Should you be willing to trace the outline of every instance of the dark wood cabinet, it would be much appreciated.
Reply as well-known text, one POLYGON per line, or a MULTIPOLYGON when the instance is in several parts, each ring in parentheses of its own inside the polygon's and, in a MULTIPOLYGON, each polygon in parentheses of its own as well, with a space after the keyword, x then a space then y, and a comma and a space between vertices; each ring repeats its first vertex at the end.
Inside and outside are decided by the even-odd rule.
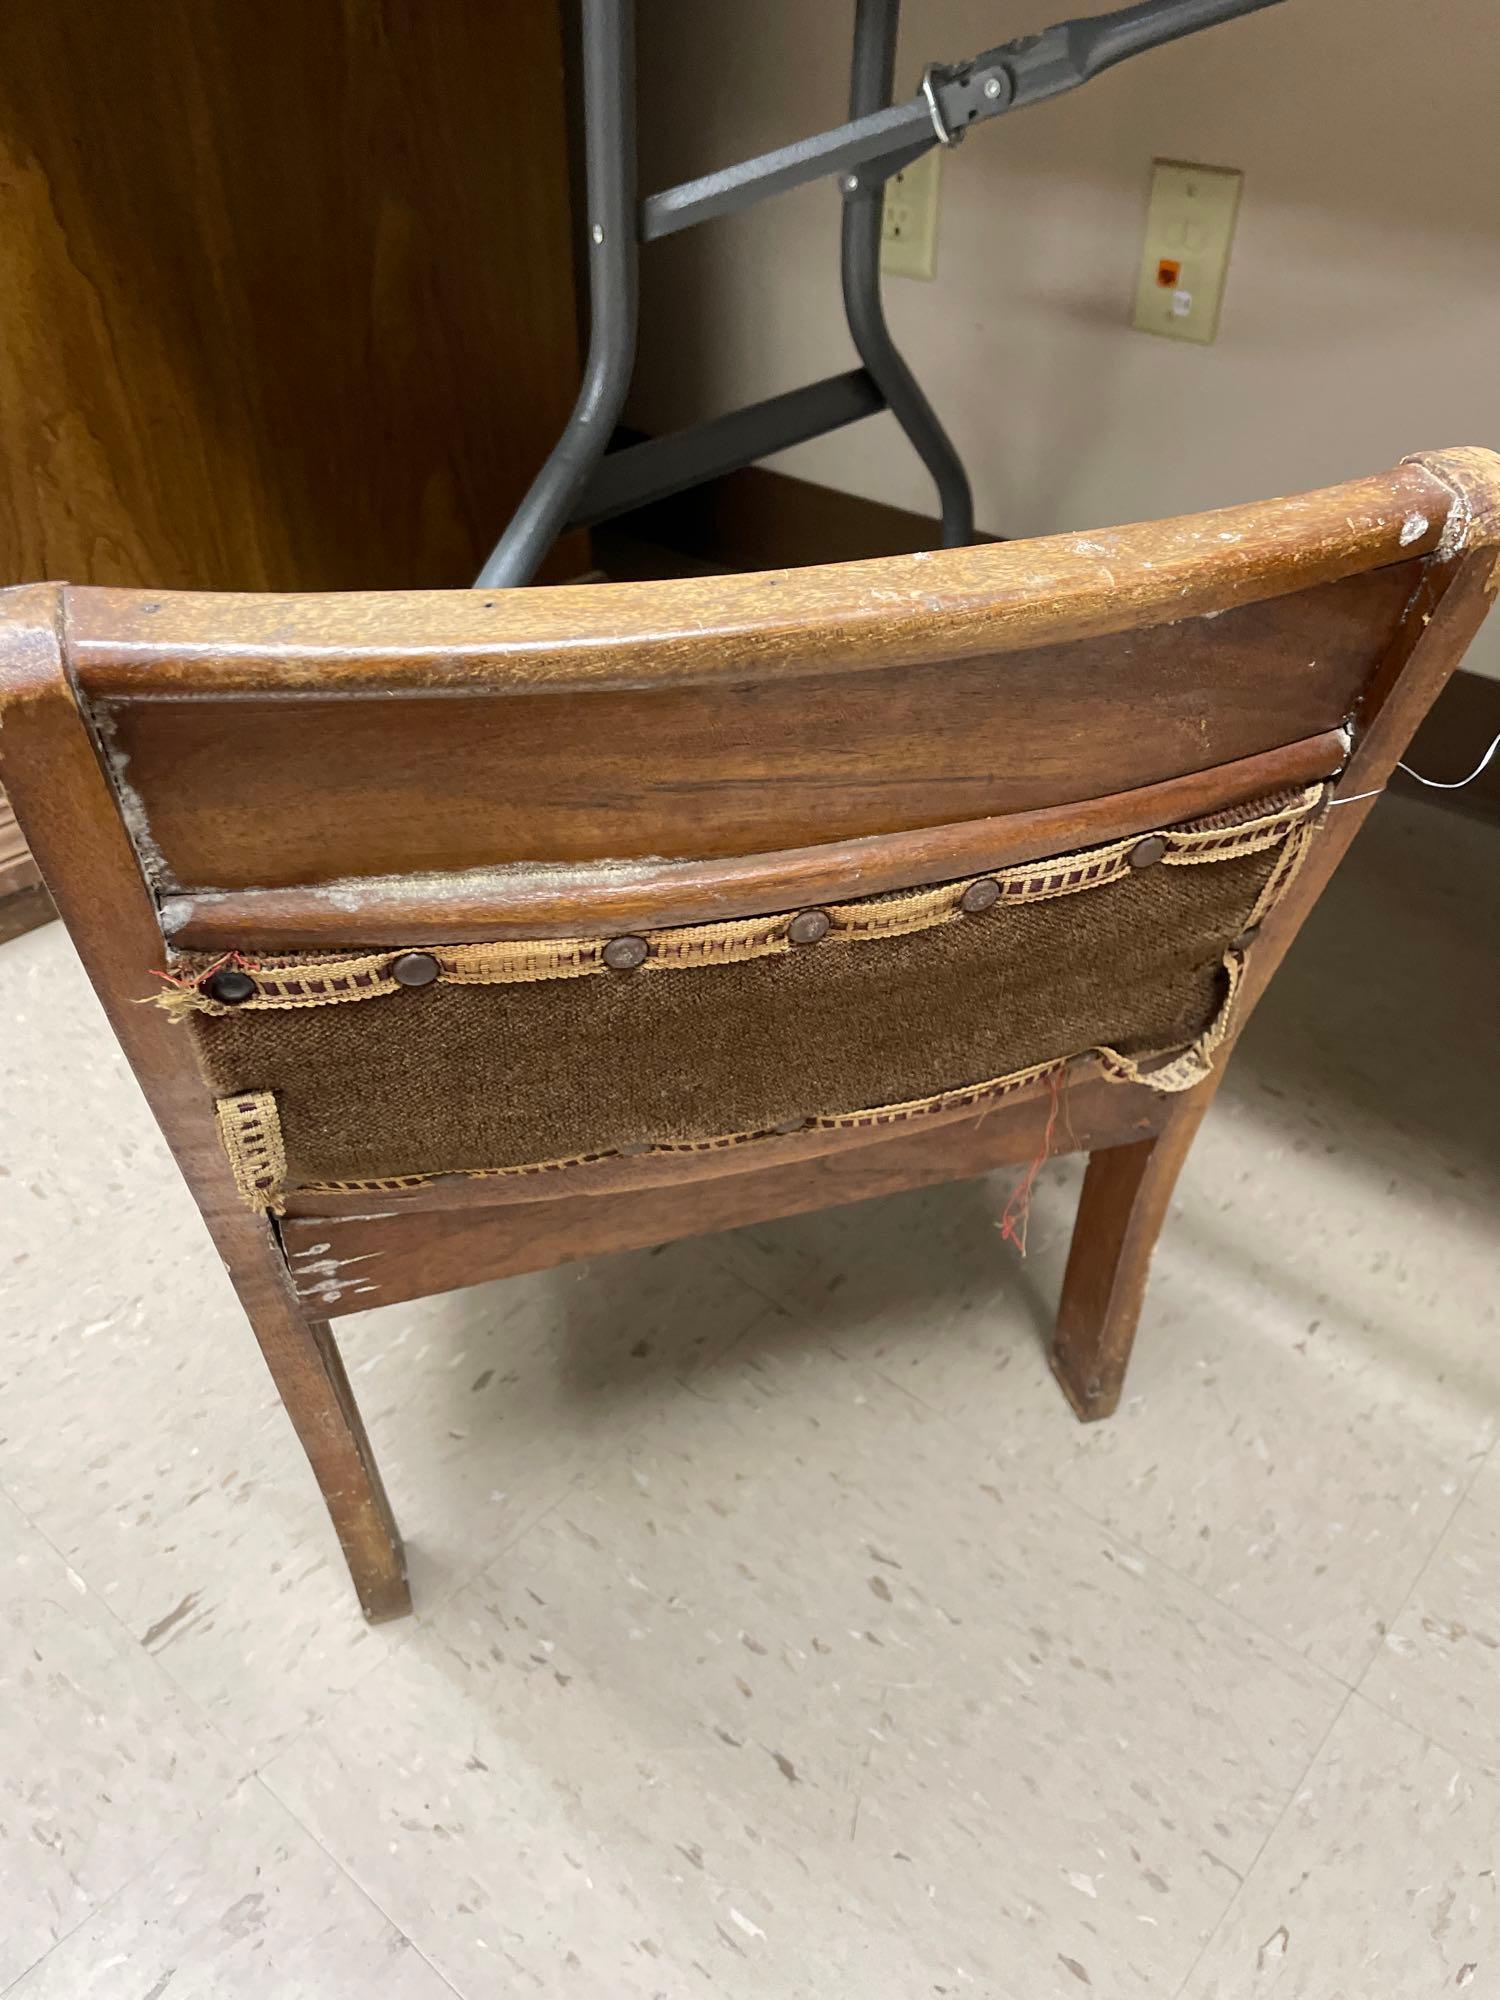
MULTIPOLYGON (((10 0, 0 25, 0 584, 43 579, 259 591, 466 585, 565 421, 578 379, 562 40, 557 6, 532 0, 109 0, 10 0)), ((584 566, 578 542, 556 553, 552 576, 584 566)))

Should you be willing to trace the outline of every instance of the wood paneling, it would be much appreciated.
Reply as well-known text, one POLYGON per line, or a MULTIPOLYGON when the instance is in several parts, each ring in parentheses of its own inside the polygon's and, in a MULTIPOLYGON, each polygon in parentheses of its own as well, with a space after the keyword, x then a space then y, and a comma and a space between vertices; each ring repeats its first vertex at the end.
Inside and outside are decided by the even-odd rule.
MULTIPOLYGON (((0 26, 0 580, 66 579, 200 588, 337 589, 465 585, 553 441, 572 402, 578 373, 558 11, 548 0, 444 0, 430 7, 341 0, 9 0, 0 26)), ((563 554, 560 574, 581 567, 577 547, 563 554)))

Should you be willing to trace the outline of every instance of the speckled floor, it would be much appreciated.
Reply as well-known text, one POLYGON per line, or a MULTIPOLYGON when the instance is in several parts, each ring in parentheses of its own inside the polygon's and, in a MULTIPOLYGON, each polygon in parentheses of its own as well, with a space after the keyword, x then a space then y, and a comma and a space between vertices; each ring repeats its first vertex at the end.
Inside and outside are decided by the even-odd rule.
POLYGON ((420 1617, 372 1632, 360 1623, 310 1479, 202 1231, 57 926, 0 948, 0 1219, 4 1223, 0 1452, 0 1990, 31 2000, 213 1996, 787 1996, 1375 2000, 1500 1989, 1500 1382, 1497 1195, 1500 1191, 1500 835, 1422 806, 1386 801, 1251 1029, 1168 1222, 1127 1400, 1112 1424, 1078 1428, 1046 1374, 1039 1341, 1059 1279, 1077 1173, 1055 1167, 1039 1187, 1024 1266, 995 1231, 1006 1186, 975 1183, 373 1313, 340 1323, 352 1373, 412 1547, 420 1617))

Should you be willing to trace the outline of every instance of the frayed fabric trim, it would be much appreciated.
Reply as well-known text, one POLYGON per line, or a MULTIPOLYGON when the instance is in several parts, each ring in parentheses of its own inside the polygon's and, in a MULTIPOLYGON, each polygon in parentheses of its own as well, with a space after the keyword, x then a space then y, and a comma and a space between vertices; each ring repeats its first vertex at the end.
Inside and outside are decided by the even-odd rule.
MULTIPOLYGON (((1164 842, 1161 865, 1204 865, 1262 852, 1307 827, 1320 807, 1325 787, 1316 786, 1151 834, 1139 833, 1094 849, 930 887, 822 907, 829 926, 817 949, 905 935, 964 919, 963 898, 976 881, 994 881, 999 891, 992 907, 1039 902, 1094 890, 1131 875, 1130 855, 1149 837, 1164 842)), ((232 953, 234 965, 254 979, 255 993, 233 1008, 213 999, 203 983, 225 961, 178 954, 155 1001, 174 1017, 304 1008, 376 999, 407 991, 391 970, 406 948, 337 956, 299 955, 254 958, 232 953)), ((436 981, 456 985, 502 985, 606 974, 608 938, 504 942, 416 948, 437 962, 436 981)), ((648 953, 635 976, 744 962, 802 949, 789 934, 795 912, 642 933, 648 953)))

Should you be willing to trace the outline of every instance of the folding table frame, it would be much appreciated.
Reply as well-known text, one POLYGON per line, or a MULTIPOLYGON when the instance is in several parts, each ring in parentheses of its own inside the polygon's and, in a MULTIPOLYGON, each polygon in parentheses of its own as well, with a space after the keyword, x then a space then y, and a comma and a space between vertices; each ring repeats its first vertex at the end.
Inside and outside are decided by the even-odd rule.
POLYGON ((856 0, 849 122, 637 201, 633 0, 581 0, 591 333, 583 385, 567 426, 476 580, 479 588, 525 584, 560 531, 591 525, 889 408, 932 475, 940 503, 943 546, 962 546, 974 538, 972 497, 961 459, 888 332, 880 292, 880 245, 885 181, 934 145, 955 146, 973 125, 1061 94, 1131 56, 1269 5, 1279 0, 1148 0, 1102 16, 1067 21, 991 49, 964 63, 928 66, 915 97, 891 103, 900 0, 856 0), (669 435, 608 451, 635 368, 640 246, 824 175, 838 176, 843 196, 841 276, 846 318, 862 366, 669 435))

